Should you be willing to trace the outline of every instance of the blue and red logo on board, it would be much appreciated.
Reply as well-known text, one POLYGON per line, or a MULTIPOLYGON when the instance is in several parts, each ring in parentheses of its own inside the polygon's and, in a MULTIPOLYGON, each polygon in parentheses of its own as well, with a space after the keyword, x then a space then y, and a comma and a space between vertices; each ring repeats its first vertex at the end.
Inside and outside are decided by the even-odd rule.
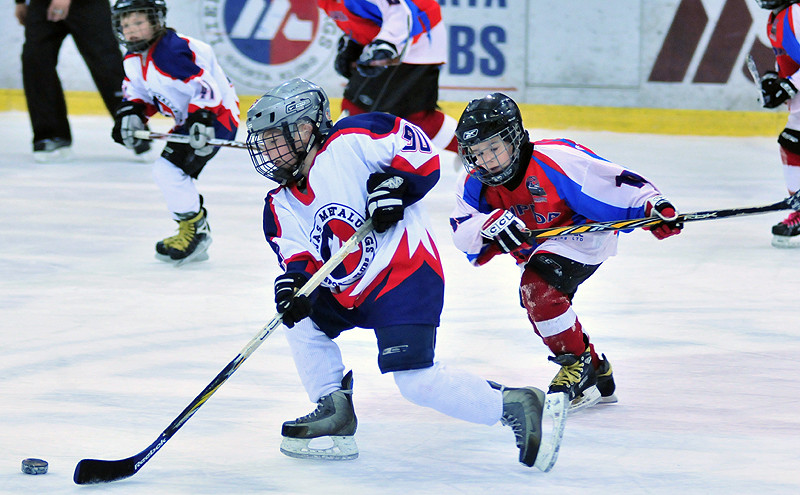
MULTIPOLYGON (((329 260, 355 233, 365 222, 364 216, 349 206, 340 204, 329 204, 316 211, 310 239, 311 243, 315 246, 324 261, 329 260)), ((374 233, 370 233, 334 270, 324 281, 325 286, 337 289, 344 289, 356 282, 363 276, 375 256, 376 237, 374 233)))
POLYGON ((317 8, 316 2, 305 0, 203 0, 201 7, 201 27, 204 40, 212 46, 220 63, 235 86, 254 90, 259 93, 288 79, 296 77, 312 78, 320 71, 331 67, 340 33, 335 24, 317 8))

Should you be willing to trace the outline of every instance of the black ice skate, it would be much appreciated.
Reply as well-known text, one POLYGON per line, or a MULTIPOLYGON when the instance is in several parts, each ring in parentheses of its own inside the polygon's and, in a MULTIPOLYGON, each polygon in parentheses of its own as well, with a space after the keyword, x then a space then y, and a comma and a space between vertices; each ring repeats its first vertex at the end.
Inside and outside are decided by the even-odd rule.
POLYGON ((795 248, 800 247, 800 212, 794 210, 786 219, 772 227, 773 238, 772 245, 779 248, 795 248))
POLYGON ((341 389, 320 398, 317 403, 317 408, 311 413, 292 421, 285 422, 282 427, 283 440, 279 450, 289 457, 334 460, 350 460, 358 457, 358 449, 354 439, 354 435, 357 428, 357 418, 354 411, 352 400, 353 376, 350 370, 343 379, 341 389), (310 445, 311 440, 326 437, 334 444, 326 447, 310 445))
POLYGON ((597 376, 591 362, 591 355, 588 348, 579 356, 571 354, 565 354, 547 358, 561 366, 561 368, 550 384, 549 393, 563 392, 567 394, 570 401, 569 413, 572 413, 594 405, 602 398, 597 386, 597 376))
POLYGON ((178 233, 171 237, 166 238, 156 244, 156 258, 162 261, 174 263, 177 267, 191 261, 203 261, 208 259, 207 250, 211 242, 210 229, 207 220, 207 210, 201 206, 200 212, 184 214, 178 222, 178 233))
POLYGON ((520 451, 518 460, 525 465, 549 473, 557 459, 566 421, 568 400, 565 393, 546 394, 535 387, 515 388, 508 388, 490 381, 492 387, 501 391, 503 395, 503 411, 501 423, 512 428, 516 439, 516 444, 520 451), (552 419, 553 427, 546 435, 542 425, 544 416, 552 419))
POLYGON ((599 367, 595 370, 597 381, 596 385, 601 396, 600 403, 616 403, 618 400, 615 394, 615 384, 613 376, 613 371, 609 361, 607 360, 605 355, 603 353, 599 367))

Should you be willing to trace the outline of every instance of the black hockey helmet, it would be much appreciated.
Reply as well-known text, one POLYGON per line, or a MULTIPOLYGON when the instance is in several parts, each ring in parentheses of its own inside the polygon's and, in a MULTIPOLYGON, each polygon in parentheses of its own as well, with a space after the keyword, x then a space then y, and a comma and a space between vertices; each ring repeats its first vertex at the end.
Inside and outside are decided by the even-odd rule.
POLYGON ((760 7, 764 9, 772 10, 781 9, 789 5, 796 3, 800 0, 756 0, 760 7))
POLYGON ((296 77, 268 91, 252 104, 247 113, 246 127, 248 131, 247 142, 252 161, 258 173, 281 184, 299 181, 304 160, 314 145, 322 142, 329 133, 332 125, 329 100, 324 90, 316 84, 305 79, 296 77), (270 159, 270 155, 275 156, 280 146, 275 146, 274 139, 264 140, 265 133, 274 129, 280 130, 287 147, 286 152, 281 154, 277 164, 270 159), (297 125, 301 123, 311 123, 315 129, 305 142, 297 125))
MULTIPOLYGON (((507 95, 500 93, 492 93, 482 98, 472 100, 461 115, 455 133, 458 144, 458 153, 467 172, 486 184, 494 186, 505 183, 514 176, 519 166, 520 149, 527 134, 523 127, 521 112, 516 103, 507 95), (499 170, 493 171, 481 165, 487 162, 486 144, 477 151, 475 147, 498 137, 511 147, 507 160, 500 164, 499 170)), ((498 157, 499 153, 494 150, 488 158, 498 157)))
POLYGON ((120 44, 124 46, 129 52, 140 52, 144 51, 156 41, 166 30, 166 23, 165 19, 167 11, 166 0, 117 0, 111 9, 112 25, 115 34, 120 44), (121 22, 123 17, 128 14, 135 12, 141 12, 146 14, 150 23, 153 28, 153 36, 147 40, 140 40, 128 41, 123 33, 121 22))

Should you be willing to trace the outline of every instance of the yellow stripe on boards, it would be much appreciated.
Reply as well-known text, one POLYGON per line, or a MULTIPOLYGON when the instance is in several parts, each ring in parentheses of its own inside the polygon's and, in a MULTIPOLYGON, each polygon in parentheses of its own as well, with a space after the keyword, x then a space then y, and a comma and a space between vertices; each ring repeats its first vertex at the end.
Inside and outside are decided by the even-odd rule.
MULTIPOLYGON (((760 111, 732 111, 574 106, 519 104, 527 128, 562 130, 599 130, 612 132, 720 136, 777 136, 785 125, 787 116, 785 108, 760 111)), ((106 114, 106 110, 98 93, 91 91, 67 91, 66 96, 69 113, 75 115, 106 114)), ((27 110, 23 89, 0 89, 0 112, 27 110)), ((440 106, 445 113, 458 120, 467 102, 439 102, 440 106)), ((247 110, 259 96, 243 95, 240 99, 241 116, 244 123, 247 110)), ((335 121, 340 112, 341 98, 331 100, 332 117, 335 121)))

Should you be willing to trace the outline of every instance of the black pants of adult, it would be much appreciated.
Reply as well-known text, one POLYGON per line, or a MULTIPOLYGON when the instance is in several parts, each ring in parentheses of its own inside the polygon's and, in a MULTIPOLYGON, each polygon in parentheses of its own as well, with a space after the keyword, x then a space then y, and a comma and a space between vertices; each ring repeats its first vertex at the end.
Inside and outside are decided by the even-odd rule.
POLYGON ((343 96, 365 111, 369 112, 374 111, 390 113, 397 116, 404 117, 417 112, 437 109, 438 91, 440 65, 423 65, 401 64, 397 66, 391 66, 375 78, 366 78, 354 71, 345 88, 343 96))
POLYGON ((22 51, 22 68, 24 89, 33 132, 33 142, 44 139, 61 138, 72 140, 63 90, 57 71, 59 51, 66 36, 71 35, 87 66, 106 107, 111 114, 121 101, 121 86, 124 74, 120 49, 112 30, 109 2, 105 0, 80 0, 72 2, 66 19, 58 22, 47 21, 47 10, 50 0, 30 0, 25 22, 25 39, 22 51))

